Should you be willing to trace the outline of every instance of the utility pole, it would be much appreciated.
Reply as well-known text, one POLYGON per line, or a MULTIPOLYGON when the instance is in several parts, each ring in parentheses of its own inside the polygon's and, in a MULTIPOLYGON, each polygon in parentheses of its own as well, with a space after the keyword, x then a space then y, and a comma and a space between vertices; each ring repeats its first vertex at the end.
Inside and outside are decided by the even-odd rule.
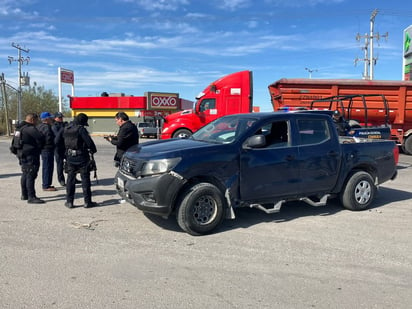
POLYGON ((356 37, 356 41, 360 41, 361 37, 365 39, 365 44, 362 48, 364 51, 364 59, 360 59, 356 58, 355 61, 355 66, 359 60, 364 62, 364 70, 362 78, 369 80, 374 80, 374 67, 378 59, 374 57, 374 39, 378 40, 382 37, 386 38, 388 37, 388 33, 382 36, 378 33, 374 34, 374 28, 375 18, 378 13, 378 11, 376 8, 372 13, 370 19, 370 33, 362 36, 358 33, 356 37))
POLYGON ((30 57, 23 58, 21 55, 22 50, 23 52, 28 53, 30 49, 26 49, 20 46, 20 45, 13 42, 12 46, 18 50, 18 57, 19 58, 15 59, 9 55, 8 60, 10 64, 15 61, 18 62, 18 109, 17 113, 18 121, 19 123, 22 119, 22 101, 21 103, 22 95, 22 85, 27 86, 29 83, 29 79, 28 75, 22 75, 21 68, 22 65, 25 61, 27 65, 30 61, 30 57))
POLYGON ((9 136, 11 134, 9 118, 8 110, 8 106, 6 88, 6 82, 4 77, 4 73, 3 72, 0 76, 0 84, 3 101, 4 106, 5 110, 6 127, 7 131, 7 136, 9 136))
POLYGON ((313 72, 317 72, 319 70, 315 69, 310 69, 306 67, 305 70, 307 70, 309 73, 309 79, 313 78, 312 77, 312 74, 313 72))

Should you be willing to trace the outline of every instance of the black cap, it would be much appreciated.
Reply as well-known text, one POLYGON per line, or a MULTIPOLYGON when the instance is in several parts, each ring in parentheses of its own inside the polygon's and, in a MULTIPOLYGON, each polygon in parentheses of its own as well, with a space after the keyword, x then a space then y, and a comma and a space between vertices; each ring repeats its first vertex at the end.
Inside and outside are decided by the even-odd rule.
POLYGON ((54 118, 63 118, 64 117, 62 113, 61 112, 57 112, 54 114, 54 118))
POLYGON ((333 113, 334 116, 341 116, 341 113, 337 110, 336 109, 333 113))
POLYGON ((76 117, 77 122, 79 125, 88 126, 88 117, 87 115, 83 113, 79 113, 76 117))

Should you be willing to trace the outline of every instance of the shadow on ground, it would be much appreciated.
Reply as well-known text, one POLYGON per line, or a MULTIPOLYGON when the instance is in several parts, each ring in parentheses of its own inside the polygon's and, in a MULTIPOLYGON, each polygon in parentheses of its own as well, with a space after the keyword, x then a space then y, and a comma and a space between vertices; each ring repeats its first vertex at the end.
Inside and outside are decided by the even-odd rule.
MULTIPOLYGON (((241 228, 247 228, 257 224, 270 222, 277 223, 285 223, 300 218, 308 216, 331 216, 345 209, 340 204, 339 198, 329 200, 328 205, 316 207, 311 206, 303 202, 298 201, 285 203, 281 208, 280 212, 272 214, 267 214, 260 210, 253 208, 239 208, 235 210, 236 219, 232 220, 228 219, 224 221, 222 225, 214 233, 220 233, 241 228)), ((405 191, 388 188, 380 188, 377 194, 375 201, 369 209, 375 209, 386 205, 389 203, 412 199, 412 192, 405 191)), ((172 231, 183 232, 178 225, 174 214, 170 215, 167 219, 151 214, 145 214, 146 217, 161 228, 172 231)))

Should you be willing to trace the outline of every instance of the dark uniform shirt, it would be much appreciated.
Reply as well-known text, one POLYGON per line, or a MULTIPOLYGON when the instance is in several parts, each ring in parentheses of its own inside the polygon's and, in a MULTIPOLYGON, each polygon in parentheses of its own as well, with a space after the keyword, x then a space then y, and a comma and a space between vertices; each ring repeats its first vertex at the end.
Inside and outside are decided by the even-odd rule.
POLYGON ((35 156, 39 157, 44 144, 44 137, 35 126, 31 123, 24 121, 17 127, 21 130, 22 148, 22 157, 35 156))
POLYGON ((54 142, 55 136, 52 130, 51 125, 44 123, 42 123, 37 126, 37 127, 40 132, 44 137, 45 142, 44 143, 42 150, 49 151, 53 151, 55 147, 55 143, 54 142))
POLYGON ((64 128, 63 136, 66 150, 67 162, 74 164, 86 164, 89 160, 89 152, 93 154, 97 152, 97 149, 95 144, 88 132, 84 127, 84 126, 73 123, 64 128))

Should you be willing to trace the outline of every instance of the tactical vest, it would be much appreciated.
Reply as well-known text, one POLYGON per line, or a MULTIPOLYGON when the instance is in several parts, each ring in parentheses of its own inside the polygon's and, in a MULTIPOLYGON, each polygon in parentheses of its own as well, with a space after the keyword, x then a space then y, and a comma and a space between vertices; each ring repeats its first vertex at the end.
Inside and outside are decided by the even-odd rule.
POLYGON ((22 135, 23 129, 25 126, 24 124, 22 127, 18 128, 16 128, 12 141, 10 148, 10 150, 13 154, 18 155, 19 151, 21 151, 23 147, 23 142, 22 135))
POLYGON ((84 150, 84 143, 79 134, 79 132, 81 128, 81 126, 77 125, 70 124, 70 125, 64 128, 63 136, 64 138, 65 147, 66 149, 77 150, 84 150))

